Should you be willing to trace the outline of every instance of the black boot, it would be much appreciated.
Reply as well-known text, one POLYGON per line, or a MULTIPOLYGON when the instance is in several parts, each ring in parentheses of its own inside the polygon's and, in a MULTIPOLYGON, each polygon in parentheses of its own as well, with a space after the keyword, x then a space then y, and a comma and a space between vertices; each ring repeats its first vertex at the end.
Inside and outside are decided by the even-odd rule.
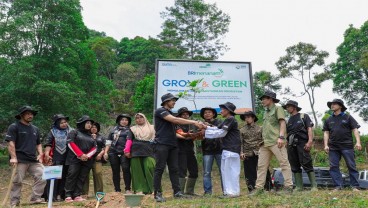
POLYGON ((165 202, 166 201, 164 197, 163 197, 161 192, 155 192, 154 194, 154 198, 156 201, 157 202, 165 202))

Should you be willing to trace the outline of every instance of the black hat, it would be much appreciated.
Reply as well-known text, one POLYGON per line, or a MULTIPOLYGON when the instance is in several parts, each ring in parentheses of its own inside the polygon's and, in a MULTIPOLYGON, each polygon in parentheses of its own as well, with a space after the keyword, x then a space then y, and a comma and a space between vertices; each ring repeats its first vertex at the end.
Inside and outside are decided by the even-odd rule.
POLYGON ((52 119, 54 123, 58 120, 61 119, 69 120, 69 117, 65 116, 62 114, 55 114, 52 118, 52 119))
POLYGON ((342 107, 341 111, 343 112, 347 110, 346 106, 345 108, 344 102, 340 99, 334 99, 330 102, 327 102, 327 105, 330 109, 332 104, 333 103, 337 103, 338 104, 342 107))
POLYGON ((245 117, 250 115, 251 116, 255 117, 254 118, 254 122, 257 122, 258 120, 257 116, 256 115, 253 111, 246 111, 248 112, 244 112, 244 113, 240 115, 240 118, 243 120, 245 120, 245 117))
POLYGON ((100 132, 100 124, 97 122, 95 122, 91 125, 95 125, 97 129, 97 132, 100 132))
POLYGON ((31 106, 24 106, 18 109, 18 113, 15 117, 16 119, 20 119, 21 118, 21 114, 25 113, 23 112, 29 111, 35 116, 37 115, 38 111, 34 110, 33 110, 31 106))
POLYGON ((81 124, 87 121, 91 121, 91 123, 95 123, 94 122, 88 115, 83 115, 82 117, 78 119, 76 123, 78 124, 76 125, 81 124))
POLYGON ((116 123, 119 124, 120 120, 123 118, 127 118, 128 120, 128 125, 132 124, 131 123, 131 119, 132 120, 130 116, 131 115, 125 114, 121 114, 119 115, 118 115, 116 119, 116 123))
POLYGON ((296 108, 298 112, 303 108, 298 107, 298 102, 292 100, 288 100, 286 104, 282 106, 285 110, 286 109, 288 105, 292 105, 292 106, 296 107, 296 108))
POLYGON ((276 98, 276 93, 272 92, 273 91, 266 90, 262 96, 260 98, 261 101, 264 97, 269 97, 273 99, 275 103, 278 103, 280 100, 276 98))
POLYGON ((211 110, 213 112, 214 116, 215 119, 217 116, 217 111, 213 108, 209 107, 205 107, 200 110, 200 115, 204 120, 204 114, 205 110, 211 110))
POLYGON ((229 102, 227 102, 218 106, 221 108, 224 108, 228 110, 229 110, 232 115, 235 115, 235 112, 234 112, 236 108, 236 107, 233 103, 229 102))
POLYGON ((188 110, 188 108, 187 107, 183 107, 179 109, 177 114, 176 117, 180 117, 182 113, 183 114, 185 112, 189 113, 189 116, 192 116, 193 112, 193 111, 188 110))
POLYGON ((165 94, 161 97, 162 102, 161 105, 162 107, 166 101, 171 101, 169 100, 175 99, 176 101, 180 98, 174 96, 173 94, 169 93, 165 94))

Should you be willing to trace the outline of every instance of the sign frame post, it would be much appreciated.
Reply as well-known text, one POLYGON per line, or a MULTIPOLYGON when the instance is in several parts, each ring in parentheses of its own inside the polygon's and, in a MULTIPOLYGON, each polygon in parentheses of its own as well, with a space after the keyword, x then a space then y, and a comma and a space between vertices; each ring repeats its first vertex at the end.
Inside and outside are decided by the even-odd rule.
POLYGON ((48 208, 52 208, 53 196, 54 187, 55 179, 61 179, 62 177, 62 175, 63 165, 59 165, 57 166, 44 166, 43 171, 42 179, 45 180, 50 180, 49 194, 48 199, 48 208))

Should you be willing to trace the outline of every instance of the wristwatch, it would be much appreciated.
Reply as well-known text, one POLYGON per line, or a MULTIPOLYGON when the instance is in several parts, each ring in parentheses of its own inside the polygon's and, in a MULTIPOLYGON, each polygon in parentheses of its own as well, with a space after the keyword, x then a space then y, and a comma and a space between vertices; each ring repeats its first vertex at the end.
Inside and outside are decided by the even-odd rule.
POLYGON ((280 139, 284 140, 286 138, 283 136, 279 136, 279 140, 280 139))

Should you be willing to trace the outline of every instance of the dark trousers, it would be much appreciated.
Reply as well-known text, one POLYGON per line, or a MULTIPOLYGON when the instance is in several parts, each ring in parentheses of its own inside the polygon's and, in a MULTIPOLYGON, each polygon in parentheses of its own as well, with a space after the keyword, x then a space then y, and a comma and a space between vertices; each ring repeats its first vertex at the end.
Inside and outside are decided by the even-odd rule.
POLYGON ((344 159, 347 167, 348 167, 351 187, 352 186, 353 187, 359 188, 359 184, 358 179, 359 174, 356 168, 355 157, 354 149, 349 149, 345 150, 329 150, 330 171, 330 174, 334 183, 337 188, 342 188, 343 186, 343 182, 341 173, 339 167, 339 163, 341 159, 341 155, 344 159))
POLYGON ((69 165, 68 172, 66 179, 65 186, 65 197, 72 197, 74 198, 81 195, 82 194, 83 186, 86 180, 87 180, 88 174, 90 170, 92 167, 94 161, 93 160, 89 160, 87 161, 69 165))
MULTIPOLYGON (((247 158, 243 161, 244 167, 244 173, 247 186, 249 192, 256 188, 255 187, 255 186, 257 178, 257 173, 258 159, 258 155, 255 155, 251 157, 245 157, 247 158)), ((266 181, 264 187, 265 190, 269 190, 272 188, 271 175, 269 170, 268 169, 266 176, 266 181)))
POLYGON ((192 178, 194 179, 198 178, 198 166, 197 159, 196 159, 194 151, 180 151, 178 157, 179 175, 180 178, 184 178, 187 176, 187 172, 189 173, 188 178, 192 178))
POLYGON ((314 171, 312 161, 312 159, 309 151, 304 150, 304 147, 307 142, 307 141, 299 139, 298 143, 294 146, 295 145, 288 145, 287 147, 288 157, 292 172, 295 173, 301 173, 302 171, 301 167, 303 167, 304 171, 308 173, 314 171))
POLYGON ((179 180, 178 156, 178 151, 179 151, 178 147, 171 146, 162 144, 155 144, 154 147, 154 154, 156 162, 156 164, 154 172, 154 189, 155 193, 163 191, 161 189, 161 185, 162 175, 165 169, 167 163, 168 166, 170 181, 171 181, 172 187, 174 194, 180 191, 179 180))
MULTIPOLYGON (((54 161, 52 165, 56 166, 59 165, 63 165, 62 172, 62 178, 60 179, 56 179, 54 183, 53 198, 54 202, 57 198, 57 196, 61 196, 60 197, 63 201, 65 198, 65 183, 68 171, 68 165, 65 165, 65 162, 59 161, 54 161)), ((44 192, 42 196, 47 202, 48 198, 50 190, 50 180, 47 180, 47 184, 45 187, 44 192)))
POLYGON ((120 181, 120 166, 123 173, 123 178, 125 185, 125 190, 131 190, 131 180, 130 163, 130 159, 125 157, 123 154, 118 154, 112 153, 114 154, 109 154, 109 159, 113 175, 113 182, 115 189, 116 192, 121 192, 120 181))

